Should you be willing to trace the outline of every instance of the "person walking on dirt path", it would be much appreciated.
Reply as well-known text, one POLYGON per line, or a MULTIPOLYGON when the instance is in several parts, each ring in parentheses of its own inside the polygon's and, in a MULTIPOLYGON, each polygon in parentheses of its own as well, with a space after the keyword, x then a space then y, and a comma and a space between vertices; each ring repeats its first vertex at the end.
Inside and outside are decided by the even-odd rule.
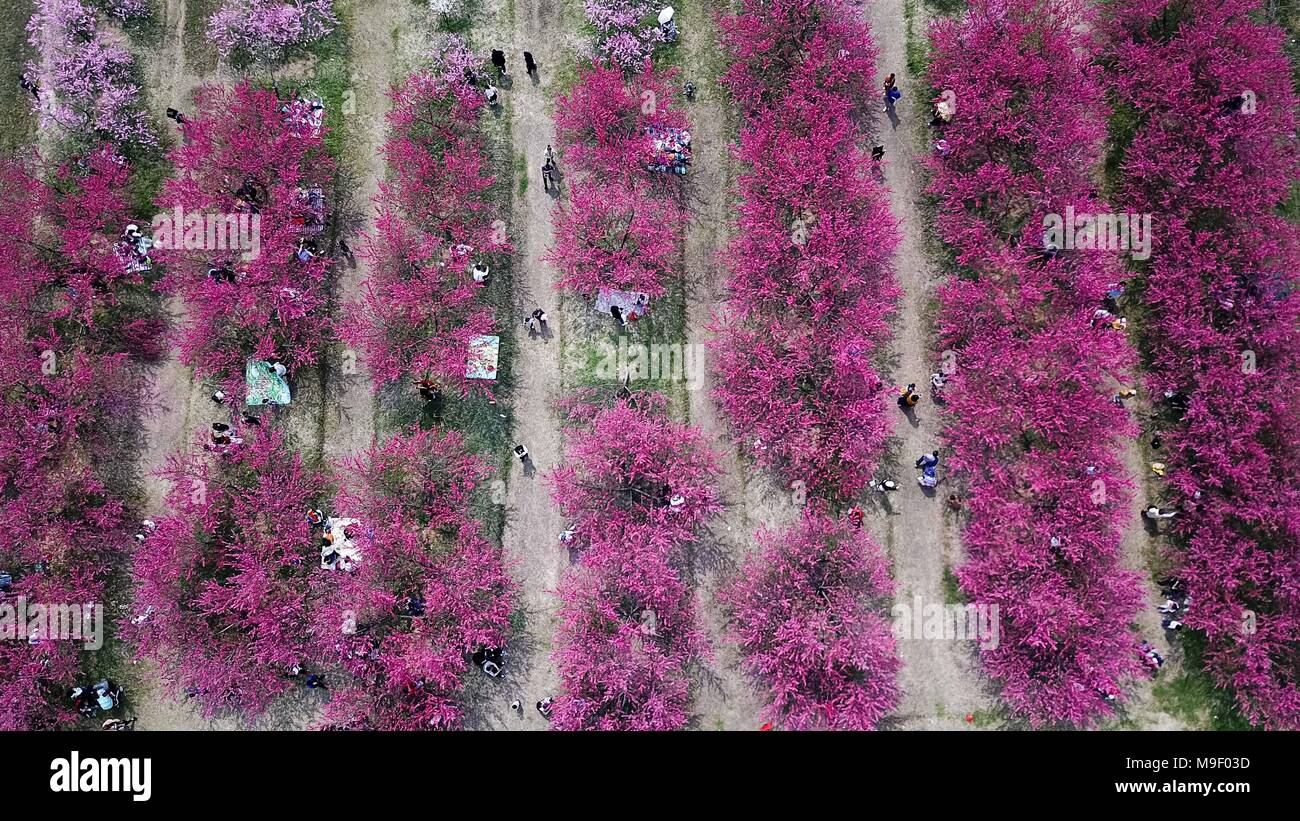
POLYGON ((542 173, 544 185, 544 191, 558 190, 555 184, 554 177, 555 167, 552 161, 548 158, 544 163, 542 167, 542 173))
POLYGON ((536 708, 539 713, 548 720, 550 719, 553 707, 553 701, 552 697, 548 696, 536 703, 536 708))
POLYGON ((498 49, 493 49, 491 53, 491 59, 493 66, 497 69, 499 77, 503 78, 507 76, 505 55, 503 51, 498 49))
POLYGON ((527 448, 522 444, 516 444, 513 449, 513 452, 523 465, 527 464, 530 458, 527 448))
POLYGON ((899 407, 905 410, 911 409, 919 403, 920 395, 915 392, 915 383, 909 383, 905 389, 901 391, 898 400, 899 407))
POLYGON ((537 65, 531 52, 527 51, 523 51, 523 57, 527 75, 537 80, 537 65))
POLYGON ((548 316, 544 310, 540 308, 535 308, 531 315, 537 322, 540 329, 544 330, 547 326, 548 316))
POLYGON ((891 94, 895 88, 895 74, 891 72, 884 78, 883 85, 883 99, 882 112, 887 112, 889 106, 892 102, 891 94))
POLYGON ((873 163, 882 163, 885 152, 885 147, 883 144, 873 147, 872 152, 872 159, 873 163))
POLYGON ((937 466, 939 462, 938 451, 923 454, 915 461, 915 467, 922 470, 921 475, 917 477, 918 484, 924 488, 934 488, 937 484, 937 466))

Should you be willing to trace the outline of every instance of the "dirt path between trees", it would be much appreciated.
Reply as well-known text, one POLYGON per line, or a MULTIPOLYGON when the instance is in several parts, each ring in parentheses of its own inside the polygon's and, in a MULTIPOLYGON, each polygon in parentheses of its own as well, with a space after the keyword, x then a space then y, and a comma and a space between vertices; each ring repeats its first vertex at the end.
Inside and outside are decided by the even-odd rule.
MULTIPOLYGON (((525 621, 510 641, 505 688, 484 689, 467 717, 467 727, 478 729, 546 729, 549 725, 532 706, 543 697, 557 695, 558 682, 550 656, 558 603, 555 592, 568 560, 557 539, 565 524, 541 475, 562 460, 563 440, 554 407, 562 389, 560 354, 563 319, 557 306, 556 271, 542 258, 553 242, 552 213, 560 205, 545 189, 539 173, 547 145, 556 143, 550 103, 568 38, 561 0, 516 0, 511 29, 500 26, 502 43, 478 43, 478 49, 499 48, 506 52, 511 81, 502 87, 503 101, 511 119, 511 144, 515 156, 524 158, 529 182, 525 191, 514 196, 509 228, 515 250, 513 274, 515 316, 521 317, 540 306, 548 312, 552 336, 530 339, 520 320, 501 332, 515 335, 517 353, 513 373, 514 439, 528 448, 532 464, 526 467, 512 458, 505 492, 506 518, 502 547, 519 587, 519 606, 525 621), (539 66, 539 84, 523 73, 523 50, 531 51, 539 66), (511 713, 508 703, 517 699, 524 705, 520 714, 511 713)), ((508 19, 508 11, 501 9, 497 21, 508 19)))
MULTIPOLYGON (((899 444, 897 479, 901 487, 869 522, 873 533, 892 558, 897 604, 942 605, 949 602, 951 585, 944 575, 960 561, 959 527, 953 515, 944 513, 949 486, 943 481, 931 496, 916 484, 912 461, 939 445, 943 421, 929 397, 928 383, 939 357, 928 349, 933 337, 924 314, 938 283, 938 273, 925 251, 926 223, 921 198, 924 181, 918 159, 923 148, 919 132, 928 113, 925 89, 909 74, 906 58, 906 33, 903 0, 875 0, 865 10, 879 53, 878 71, 882 77, 892 71, 904 96, 895 107, 900 122, 894 123, 882 112, 877 111, 878 143, 885 146, 885 181, 889 188, 891 209, 900 224, 901 239, 895 259, 896 275, 905 293, 900 302, 892 348, 893 378, 896 383, 916 382, 925 398, 910 419, 900 416, 894 431, 899 444)), ((903 665, 899 678, 904 698, 891 723, 903 729, 954 729, 969 726, 964 716, 986 709, 994 702, 987 683, 979 669, 974 642, 907 638, 897 646, 903 665)))

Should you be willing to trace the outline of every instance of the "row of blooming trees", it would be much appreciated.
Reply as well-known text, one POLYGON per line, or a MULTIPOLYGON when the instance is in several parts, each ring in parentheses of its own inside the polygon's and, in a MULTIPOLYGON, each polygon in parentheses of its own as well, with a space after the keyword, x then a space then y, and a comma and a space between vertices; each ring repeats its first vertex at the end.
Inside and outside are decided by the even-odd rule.
MULTIPOLYGON (((151 146, 158 143, 143 108, 133 59, 129 51, 114 43, 100 30, 98 14, 94 5, 82 0, 40 0, 27 27, 30 42, 42 59, 27 65, 25 78, 39 89, 40 97, 36 104, 45 126, 54 122, 71 134, 95 144, 107 139, 120 147, 129 143, 151 146)), ((128 1, 119 0, 104 4, 106 10, 124 19, 146 14, 148 10, 128 1)))
POLYGON ((745 665, 772 693, 764 717, 785 729, 871 729, 898 703, 896 657, 888 623, 879 614, 894 590, 882 551, 865 533, 827 510, 860 494, 872 476, 890 430, 882 383, 871 362, 888 336, 887 319, 898 293, 889 262, 899 237, 883 188, 874 179, 858 121, 874 83, 875 50, 867 26, 841 0, 754 0, 722 22, 731 63, 724 81, 745 117, 736 154, 746 169, 739 181, 741 204, 737 235, 722 257, 730 273, 730 314, 718 322, 715 342, 720 380, 715 393, 743 450, 790 483, 802 483, 813 497, 801 520, 786 531, 758 533, 759 548, 746 560, 737 579, 718 596, 728 613, 731 639, 739 644, 745 665))
POLYGON ((852 499, 866 487, 890 429, 881 382, 871 361, 889 332, 887 321, 898 293, 889 264, 899 236, 882 187, 874 181, 856 116, 862 109, 862 90, 872 87, 875 52, 867 27, 843 3, 773 0, 754 3, 741 14, 724 21, 725 41, 733 60, 724 80, 746 117, 736 155, 746 168, 739 181, 741 204, 737 235, 723 257, 729 271, 730 313, 718 324, 715 345, 721 379, 715 394, 745 452, 789 482, 803 481, 811 492, 835 499, 852 499))
POLYGON ((482 536, 480 523, 471 516, 474 498, 490 471, 456 433, 418 430, 398 434, 347 464, 349 482, 335 505, 363 523, 357 539, 363 558, 357 571, 341 575, 317 618, 317 634, 323 639, 325 657, 348 673, 348 684, 337 689, 325 715, 331 726, 388 730, 455 729, 464 715, 459 697, 473 654, 486 648, 503 648, 509 635, 515 589, 498 548, 482 536))
MULTIPOLYGON (((563 686, 552 716, 553 727, 564 730, 673 730, 688 722, 692 667, 709 652, 684 568, 707 520, 719 511, 716 457, 698 429, 673 421, 662 393, 621 391, 612 399, 590 388, 560 403, 569 423, 569 442, 563 464, 548 475, 554 499, 569 522, 569 548, 577 553, 577 564, 566 573, 560 585, 560 621, 552 654, 563 686)), ((685 115, 671 105, 670 76, 656 73, 649 59, 659 38, 656 30, 637 31, 638 20, 651 11, 644 3, 587 3, 589 21, 602 33, 598 46, 610 60, 581 67, 576 85, 557 104, 557 138, 564 157, 570 203, 555 218, 555 243, 547 257, 561 273, 557 287, 591 298, 603 287, 662 297, 680 276, 685 217, 680 176, 653 172, 655 135, 687 128, 685 115)))
MULTIPOLYGON (((317 624, 328 658, 348 672, 348 683, 329 704, 325 718, 331 726, 383 729, 449 729, 459 726, 463 713, 459 696, 474 653, 506 646, 515 591, 499 548, 487 540, 472 512, 477 491, 490 472, 456 431, 403 430, 345 467, 349 479, 335 506, 365 523, 358 541, 364 558, 359 570, 342 578, 317 624)), ((377 388, 404 378, 428 379, 465 395, 482 384, 466 377, 471 338, 492 331, 493 318, 473 269, 495 268, 510 251, 504 222, 490 192, 495 180, 479 122, 485 102, 468 78, 482 69, 482 61, 454 37, 432 69, 416 74, 394 90, 384 154, 393 173, 381 187, 376 231, 365 248, 370 272, 361 301, 346 312, 338 333, 366 356, 377 388)))
POLYGON ((648 174, 647 165, 653 157, 651 131, 686 128, 685 114, 670 105, 672 97, 664 77, 654 72, 647 60, 640 72, 626 76, 617 68, 598 64, 580 69, 577 84, 557 101, 557 133, 570 183, 570 204, 555 219, 556 240, 547 258, 560 270, 559 287, 593 297, 600 287, 643 293, 652 298, 666 294, 668 280, 680 275, 685 213, 680 179, 676 175, 648 174))
POLYGON ((952 422, 946 433, 954 473, 968 488, 969 519, 963 535, 968 561, 957 571, 962 591, 973 601, 998 604, 1002 618, 1001 644, 980 654, 1011 710, 1034 726, 1057 723, 1088 725, 1112 714, 1126 680, 1140 671, 1130 624, 1142 598, 1136 576, 1122 567, 1120 536, 1129 498, 1116 444, 1136 432, 1124 409, 1109 401, 1114 381, 1123 379, 1132 357, 1123 333, 1092 322, 1109 284, 1121 277, 1114 251, 1067 250, 1044 255, 1044 218, 1050 214, 1106 212, 1091 183, 1105 130, 1102 90, 1092 59, 1096 46, 1083 31, 1094 22, 1083 3, 1028 0, 975 0, 961 19, 938 22, 931 31, 933 86, 956 94, 956 117, 944 131, 951 153, 934 159, 931 191, 939 200, 938 230, 957 258, 960 274, 941 289, 938 323, 942 346, 956 353, 956 369, 945 390, 952 422))
POLYGON ((231 88, 210 85, 196 92, 196 108, 202 113, 184 124, 185 142, 170 154, 176 172, 166 183, 157 201, 167 221, 154 227, 161 237, 156 255, 166 266, 163 289, 184 299, 188 313, 178 341, 182 360, 231 396, 243 396, 246 359, 278 359, 291 374, 316 362, 329 330, 326 315, 328 258, 303 244, 323 227, 325 194, 332 180, 333 162, 324 149, 319 128, 304 121, 302 104, 282 101, 273 91, 254 87, 246 81, 231 88))
POLYGON ((283 59, 294 49, 308 45, 328 35, 338 23, 332 8, 332 0, 224 0, 220 9, 208 19, 207 38, 214 42, 223 57, 273 62, 283 59))
POLYGON ((492 311, 481 296, 485 286, 472 275, 475 267, 491 270, 511 252, 499 207, 490 194, 495 180, 478 120, 485 105, 482 94, 467 81, 467 71, 481 70, 481 61, 457 41, 443 55, 437 70, 415 74, 392 92, 393 105, 388 117, 390 133, 383 150, 394 177, 381 185, 375 234, 369 239, 367 253, 371 268, 362 299, 346 311, 339 330, 340 337, 363 353, 377 388, 405 377, 430 378, 465 395, 485 382, 466 378, 471 338, 493 331, 492 311))
POLYGON ((1182 544, 1175 557, 1193 604, 1184 621, 1207 636, 1204 662, 1218 684, 1235 692, 1240 710, 1251 722, 1270 728, 1300 728, 1300 508, 1300 371, 1300 299, 1296 228, 1276 212, 1297 182, 1296 101, 1281 30, 1257 21, 1259 2, 1126 0, 1109 7, 1114 94, 1137 123, 1122 162, 1120 201, 1130 209, 1161 215, 1152 259, 1140 268, 1149 312, 1144 337, 1150 357, 1149 387, 1171 427, 1164 435, 1168 485, 1181 512, 1174 529, 1182 544))
POLYGON ((594 392, 569 399, 563 405, 573 425, 564 463, 549 474, 554 499, 570 523, 570 548, 578 552, 578 566, 565 575, 560 588, 561 608, 554 655, 564 692, 555 701, 553 725, 562 730, 670 730, 683 728, 688 718, 691 665, 709 650, 697 621, 694 597, 682 571, 689 551, 708 519, 720 511, 717 459, 698 430, 670 420, 662 394, 641 391, 604 404, 594 392))
MULTIPOLYGON (((5 192, 0 211, 0 442, 0 522, 4 522, 4 538, 0 540, 0 602, 15 609, 20 596, 31 605, 103 605, 113 564, 121 555, 125 536, 123 502, 106 480, 120 430, 113 420, 130 418, 135 392, 127 357, 133 353, 147 353, 131 342, 152 335, 140 298, 145 286, 114 251, 117 234, 130 217, 125 193, 128 171, 122 158, 106 147, 50 170, 11 160, 0 164, 0 184, 5 192)), ((43 638, 33 643, 12 637, 0 643, 0 729, 47 729, 76 719, 63 693, 82 678, 86 660, 79 641, 43 638)))

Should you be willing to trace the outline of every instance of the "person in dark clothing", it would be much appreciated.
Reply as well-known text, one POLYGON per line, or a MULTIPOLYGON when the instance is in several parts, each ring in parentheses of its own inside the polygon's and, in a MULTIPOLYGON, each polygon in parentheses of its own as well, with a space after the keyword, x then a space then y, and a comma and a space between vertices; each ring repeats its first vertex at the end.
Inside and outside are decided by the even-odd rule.
POLYGON ((500 76, 506 76, 506 59, 503 51, 497 49, 493 49, 491 55, 491 60, 493 65, 497 70, 500 76))
POLYGON ((523 55, 526 72, 530 77, 536 78, 537 74, 537 65, 531 52, 524 51, 523 55))

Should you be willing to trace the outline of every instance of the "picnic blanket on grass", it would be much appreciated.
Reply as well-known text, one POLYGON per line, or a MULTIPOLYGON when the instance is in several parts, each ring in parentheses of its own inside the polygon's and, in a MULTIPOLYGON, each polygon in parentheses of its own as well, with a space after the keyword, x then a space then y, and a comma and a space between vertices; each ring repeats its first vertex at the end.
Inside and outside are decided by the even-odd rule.
POLYGON ((288 405, 291 400, 290 388, 285 380, 277 374, 271 364, 262 360, 249 359, 246 364, 245 374, 248 390, 246 404, 252 406, 267 404, 288 405))
POLYGON ((635 320, 643 316, 648 312, 649 298, 646 294, 642 293, 624 291, 608 288, 600 288, 595 303, 595 310, 600 313, 609 315, 611 306, 618 305, 624 317, 630 321, 635 320))
POLYGON ((469 345, 469 354, 467 362, 466 377, 472 379, 496 380, 499 357, 500 340, 499 336, 478 335, 471 338, 469 345))

